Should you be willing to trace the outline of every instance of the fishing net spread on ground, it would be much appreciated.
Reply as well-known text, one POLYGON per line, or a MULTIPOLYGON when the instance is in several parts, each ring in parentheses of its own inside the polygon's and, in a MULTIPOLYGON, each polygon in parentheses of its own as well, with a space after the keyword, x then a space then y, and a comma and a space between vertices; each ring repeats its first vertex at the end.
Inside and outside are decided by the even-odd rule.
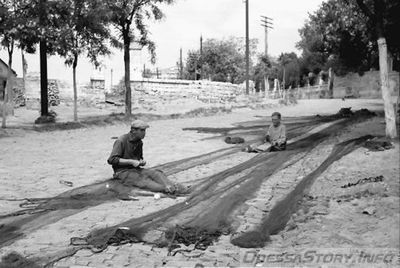
MULTIPOLYGON (((284 167, 295 156, 313 148, 323 140, 339 131, 361 117, 352 117, 315 134, 309 137, 289 145, 287 151, 264 154, 258 154, 253 158, 236 166, 211 176, 204 181, 194 186, 194 190, 185 201, 143 217, 132 219, 114 226, 94 231, 85 238, 86 242, 98 250, 106 248, 110 241, 114 241, 116 231, 121 228, 135 240, 171 247, 182 242, 187 243, 198 244, 201 248, 218 238, 221 234, 231 230, 233 220, 232 211, 252 197, 263 181, 279 169, 284 167)), ((263 220, 260 230, 237 237, 232 242, 237 245, 244 247, 260 247, 268 240, 268 235, 276 232, 285 226, 286 222, 295 208, 293 201, 301 197, 304 190, 331 164, 360 146, 364 142, 372 137, 368 136, 342 143, 335 146, 331 154, 322 164, 319 168, 307 176, 296 188, 289 198, 270 214, 273 215, 263 220)))
MULTIPOLYGON (((232 216, 232 211, 251 197, 265 179, 282 167, 293 157, 306 150, 310 150, 324 139, 357 120, 368 118, 369 114, 361 114, 351 117, 322 131, 288 146, 287 151, 277 153, 259 154, 247 161, 206 178, 192 187, 193 191, 185 201, 162 210, 139 218, 132 219, 114 226, 92 232, 86 238, 70 240, 84 246, 90 246, 93 250, 101 251, 109 245, 113 245, 130 242, 144 241, 162 246, 171 246, 182 241, 199 245, 198 247, 205 247, 221 235, 231 230, 232 216), (174 237, 167 235, 176 233, 174 237)), ((20 216, 6 215, 0 217, 0 247, 5 246, 24 234, 25 230, 31 230, 49 224, 76 213, 86 208, 117 199, 133 191, 132 187, 127 186, 116 180, 106 181, 74 189, 53 198, 27 200, 28 205, 32 206, 23 211, 20 216), (32 215, 24 212, 30 212, 37 213, 32 215)), ((162 170, 168 175, 188 169, 197 165, 209 163, 219 158, 228 156, 241 150, 241 147, 234 147, 219 150, 210 153, 173 162, 157 167, 162 170)), ((319 124, 341 118, 341 114, 328 117, 314 117, 302 120, 293 120, 293 124, 285 122, 289 133, 289 138, 303 134, 319 124)), ((265 127, 247 125, 239 129, 244 132, 250 130, 261 137, 264 133, 265 127)))
MULTIPOLYGON (((109 179, 105 181, 73 189, 65 192, 55 197, 47 198, 27 198, 13 201, 21 201, 20 206, 24 209, 4 215, 0 215, 0 247, 5 246, 24 234, 24 229, 32 230, 59 220, 77 213, 87 208, 102 204, 102 203, 120 199, 125 200, 127 196, 148 195, 152 194, 127 185, 118 180, 109 179)), ((220 149, 209 153, 168 163, 155 167, 163 172, 167 176, 183 171, 202 164, 207 164, 219 159, 241 151, 242 146, 235 146, 228 148, 220 149)), ((327 116, 325 117, 314 117, 294 118, 288 120, 287 127, 289 134, 289 138, 305 133, 317 125, 337 119, 337 116, 327 116)), ((247 145, 252 142, 262 139, 267 123, 262 123, 249 121, 244 123, 244 126, 239 126, 235 128, 244 131, 243 135, 248 135, 252 138, 242 145, 243 146, 247 145)), ((223 129, 215 129, 212 133, 229 133, 229 130, 223 129)))
POLYGON ((322 173, 334 162, 363 145, 367 141, 374 137, 372 136, 369 135, 343 142, 335 145, 331 153, 323 163, 315 170, 302 179, 292 192, 289 193, 284 199, 274 206, 270 213, 263 219, 260 225, 257 229, 243 234, 231 240, 234 245, 247 248, 263 247, 268 240, 269 236, 275 234, 284 229, 291 216, 296 210, 298 203, 304 196, 305 192, 322 173))

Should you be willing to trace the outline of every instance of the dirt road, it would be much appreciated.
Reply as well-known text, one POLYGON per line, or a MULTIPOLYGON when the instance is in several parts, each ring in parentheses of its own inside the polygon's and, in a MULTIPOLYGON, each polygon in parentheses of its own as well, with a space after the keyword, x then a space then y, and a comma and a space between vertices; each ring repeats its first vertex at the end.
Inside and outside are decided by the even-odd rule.
MULTIPOLYGON (((351 247, 355 248, 372 247, 398 249, 400 245, 398 238, 399 212, 398 202, 399 194, 399 145, 394 150, 372 153, 359 149, 332 165, 315 183, 308 194, 314 198, 303 206, 313 208, 294 215, 287 229, 271 238, 268 250, 272 248, 280 254, 289 253, 300 253, 311 245, 315 247, 338 248, 351 247), (365 188, 350 187, 347 192, 339 186, 362 179, 383 174, 383 183, 367 183, 360 186, 365 188), (356 198, 358 192, 365 192, 366 188, 374 194, 356 198), (363 213, 366 208, 372 213, 363 213)), ((6 133, 18 135, 0 139, 0 167, 1 199, 11 199, 33 197, 51 197, 70 189, 58 181, 63 180, 71 181, 74 188, 111 178, 111 169, 105 162, 111 149, 114 137, 121 135, 129 129, 125 124, 112 125, 64 131, 44 132, 40 133, 31 131, 21 132, 17 131, 6 133)), ((133 217, 139 217, 181 202, 183 198, 155 200, 151 197, 144 197, 138 202, 118 201, 99 205, 34 231, 6 248, 0 248, 1 257, 14 250, 26 257, 35 257, 59 251, 68 247, 70 236, 86 236, 92 229, 115 225, 133 217)), ((152 122, 145 141, 145 155, 150 167, 230 147, 214 134, 181 130, 190 127, 231 127, 236 123, 268 117, 272 110, 261 110, 241 109, 230 114, 199 118, 157 121, 152 122)), ((99 254, 84 250, 57 263, 55 267, 67 267, 73 265, 85 265, 91 267, 149 267, 149 257, 152 265, 163 266, 190 265, 201 263, 208 265, 240 264, 242 260, 237 258, 238 254, 242 257, 244 251, 230 244, 228 236, 222 236, 215 245, 202 252, 178 253, 174 257, 166 255, 168 251, 143 244, 136 244, 111 247, 99 254)), ((336 142, 364 134, 383 135, 382 119, 376 118, 352 128, 336 138, 326 141, 311 151, 307 158, 272 175, 268 181, 261 185, 256 197, 249 200, 248 209, 237 214, 242 219, 237 222, 242 229, 250 228, 258 223, 258 219, 267 213, 268 209, 290 190, 296 179, 309 173, 321 163, 336 142)), ((313 100, 301 101, 299 105, 278 109, 285 116, 301 116, 334 113, 341 107, 381 109, 380 102, 369 100, 313 100)), ((240 153, 237 157, 215 161, 205 165, 197 166, 173 175, 173 179, 184 181, 196 181, 243 162, 254 156, 240 153)), ((5 214, 19 209, 19 202, 1 200, 0 213, 5 214)), ((257 265, 256 260, 249 265, 257 265)))

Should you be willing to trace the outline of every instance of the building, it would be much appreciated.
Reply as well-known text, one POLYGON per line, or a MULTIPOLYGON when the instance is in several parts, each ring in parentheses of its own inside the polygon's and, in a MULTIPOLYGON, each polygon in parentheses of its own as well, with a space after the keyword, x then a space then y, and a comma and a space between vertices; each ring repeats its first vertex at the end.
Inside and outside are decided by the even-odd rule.
MULTIPOLYGON (((8 75, 8 66, 4 61, 0 59, 0 100, 3 101, 5 92, 7 79, 8 75)), ((12 77, 14 80, 17 76, 16 72, 13 69, 12 71, 12 77)))

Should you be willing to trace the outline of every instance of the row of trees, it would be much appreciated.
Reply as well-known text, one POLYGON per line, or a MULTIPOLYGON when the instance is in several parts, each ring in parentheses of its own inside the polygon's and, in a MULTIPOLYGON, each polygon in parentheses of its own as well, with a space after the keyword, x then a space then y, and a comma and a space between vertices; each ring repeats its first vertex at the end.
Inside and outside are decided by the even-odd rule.
MULTIPOLYGON (((183 74, 184 79, 196 80, 201 78, 215 81, 239 84, 245 81, 246 64, 245 57, 244 41, 240 38, 231 37, 223 40, 211 39, 205 40, 202 50, 192 50, 188 52, 185 66, 183 74)), ((250 43, 250 79, 254 81, 257 90, 264 90, 264 80, 268 77, 270 81, 277 79, 284 81, 286 87, 290 86, 295 87, 309 81, 308 73, 302 78, 301 71, 306 68, 302 68, 302 59, 297 57, 296 53, 283 53, 277 58, 272 58, 263 54, 256 55, 257 40, 253 39, 250 43)))
POLYGON ((399 55, 400 42, 396 35, 400 25, 400 2, 396 0, 330 0, 322 3, 321 7, 314 13, 309 15, 309 19, 299 31, 301 39, 297 46, 302 52, 302 59, 304 68, 311 72, 315 69, 327 69, 332 66, 339 75, 350 71, 355 72, 362 72, 372 68, 379 69, 379 57, 377 40, 379 35, 385 36, 390 53, 390 57, 393 62, 393 68, 398 70, 400 61, 399 55), (380 13, 370 18, 375 9, 379 9, 375 12, 380 13), (378 15, 380 18, 378 22, 378 15), (380 28, 378 32, 377 27, 380 28))
MULTIPOLYGON (((129 54, 132 43, 135 42, 143 47, 148 47, 153 62, 155 58, 155 45, 149 37, 147 21, 151 19, 158 20, 164 17, 159 4, 171 4, 174 0, 1 0, 0 5, 0 46, 8 51, 8 64, 11 70, 14 48, 17 47, 28 53, 35 53, 38 45, 40 43, 41 63, 41 80, 45 80, 40 92, 45 93, 41 94, 42 98, 47 96, 47 78, 46 55, 59 55, 65 59, 65 64, 72 67, 74 91, 74 119, 78 121, 77 110, 76 69, 79 57, 86 56, 96 67, 100 66, 100 57, 110 53, 110 45, 124 50, 126 99, 126 115, 131 115, 130 59, 129 54)), ((48 117, 47 100, 42 101, 41 117, 48 117)), ((5 127, 5 114, 3 110, 3 127, 5 127)), ((10 87, 10 79, 8 79, 7 86, 10 87)))
MULTIPOLYGON (((350 0, 329 0, 322 3, 319 9, 310 15, 306 23, 299 31, 301 40, 296 44, 301 53, 298 57, 295 53, 283 53, 276 58, 272 58, 262 54, 255 57, 254 52, 257 44, 256 40, 252 40, 251 45, 251 79, 261 86, 266 76, 272 79, 278 78, 288 87, 303 86, 307 83, 315 83, 315 77, 323 70, 333 69, 338 76, 351 72, 362 72, 372 69, 379 69, 379 58, 377 38, 376 18, 370 19, 371 14, 367 16, 360 7, 359 3, 366 8, 371 10, 368 14, 372 12, 375 7, 381 5, 382 26, 381 35, 386 36, 390 63, 394 70, 400 70, 400 39, 396 37, 396 30, 400 29, 400 0, 368 0, 364 1, 350 0)), ((198 79, 200 72, 202 77, 216 81, 222 81, 236 83, 244 82, 245 67, 244 40, 232 37, 225 40, 210 39, 205 41, 202 51, 198 50, 189 51, 186 62, 184 75, 185 79, 198 79)))

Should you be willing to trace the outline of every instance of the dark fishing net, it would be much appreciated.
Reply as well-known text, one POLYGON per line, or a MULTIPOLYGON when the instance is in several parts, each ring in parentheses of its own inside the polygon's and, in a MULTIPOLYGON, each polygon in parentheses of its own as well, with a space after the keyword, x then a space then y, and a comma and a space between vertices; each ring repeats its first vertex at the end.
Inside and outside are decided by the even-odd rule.
MULTIPOLYGON (((125 242, 145 241, 157 243, 162 243, 166 240, 165 231, 176 225, 171 222, 175 218, 184 223, 183 230, 192 230, 187 227, 209 233, 211 237, 222 229, 229 229, 232 221, 231 212, 238 206, 251 197, 265 179, 282 166, 293 156, 305 150, 310 150, 320 141, 339 130, 347 124, 354 122, 355 118, 350 118, 343 122, 331 127, 320 133, 316 133, 309 138, 288 146, 287 151, 278 153, 260 154, 243 163, 207 178, 192 187, 193 191, 184 202, 175 205, 163 210, 138 218, 133 219, 105 229, 93 231, 87 238, 83 239, 83 244, 90 244, 93 248, 104 249, 107 245, 125 242), (161 233, 153 239, 148 239, 144 235, 150 232, 161 233), (240 176, 237 175, 244 171, 248 172, 240 176)), ((0 247, 8 245, 24 234, 25 230, 31 230, 49 224, 76 213, 84 209, 117 199, 132 193, 132 187, 124 185, 115 179, 74 189, 53 198, 41 199, 26 199, 30 206, 23 211, 21 216, 6 215, 0 218, 0 247), (32 215, 28 213, 38 213, 32 215)), ((199 156, 172 162, 158 167, 168 175, 202 164, 206 164, 239 151, 241 147, 234 147, 220 150, 199 156)), ((337 116, 316 118, 315 121, 289 124, 289 137, 303 134, 315 125, 337 119, 337 116)))
POLYGON ((384 178, 381 174, 380 176, 372 177, 371 177, 360 179, 353 183, 349 183, 342 186, 340 187, 343 188, 347 188, 368 183, 382 182, 384 178))
MULTIPOLYGON (((204 181, 194 186, 194 191, 185 201, 163 210, 138 218, 132 219, 112 227, 93 231, 87 238, 87 243, 98 249, 105 248, 113 238, 116 230, 121 227, 126 228, 126 232, 137 240, 162 245, 168 244, 165 234, 172 234, 176 228, 175 222, 180 222, 179 234, 171 243, 179 243, 177 237, 190 237, 189 241, 198 241, 208 236, 208 241, 217 239, 221 230, 230 230, 233 221, 232 212, 240 205, 252 197, 254 193, 267 178, 281 168, 292 158, 300 153, 313 148, 321 141, 341 130, 347 125, 353 123, 356 117, 352 117, 288 146, 287 151, 277 153, 259 154, 249 160, 234 167, 209 177, 204 181), (193 237, 196 233, 202 235, 193 237), (244 171, 248 171, 241 175, 244 171)), ((268 234, 280 230, 294 209, 290 206, 282 204, 274 219, 265 220, 262 229, 254 234, 258 236, 257 240, 249 233, 232 242, 242 246, 248 246, 248 242, 255 246, 259 246, 267 240, 268 234)), ((301 190, 326 169, 330 164, 356 148, 361 140, 365 142, 365 137, 358 140, 354 140, 337 145, 328 159, 313 173, 306 177, 305 181, 299 184, 292 196, 300 195, 301 190)))
POLYGON ((202 229, 191 227, 187 227, 177 226, 173 229, 166 230, 165 236, 166 240, 171 241, 168 244, 168 249, 170 253, 173 249, 180 248, 180 244, 187 246, 193 245, 193 249, 205 250, 208 246, 212 245, 214 241, 224 234, 229 234, 229 229, 220 228, 220 229, 213 231, 206 229, 202 229))
POLYGON ((373 137, 369 135, 340 143, 334 146, 333 150, 328 157, 318 168, 302 179, 292 192, 291 192, 271 210, 271 212, 263 219, 261 224, 257 229, 243 234, 231 240, 231 242, 235 245, 246 248, 263 247, 268 240, 269 236, 283 230, 291 216, 296 210, 299 202, 303 197, 306 190, 310 187, 317 177, 321 175, 331 164, 363 145, 368 140, 373 137))
POLYGON ((0 268, 40 268, 43 267, 39 265, 32 261, 27 259, 15 252, 12 252, 7 255, 2 257, 2 261, 0 263, 0 268))
POLYGON ((368 149, 370 151, 381 151, 388 150, 394 148, 393 144, 392 143, 389 138, 385 137, 377 137, 367 141, 364 145, 364 147, 368 149))

